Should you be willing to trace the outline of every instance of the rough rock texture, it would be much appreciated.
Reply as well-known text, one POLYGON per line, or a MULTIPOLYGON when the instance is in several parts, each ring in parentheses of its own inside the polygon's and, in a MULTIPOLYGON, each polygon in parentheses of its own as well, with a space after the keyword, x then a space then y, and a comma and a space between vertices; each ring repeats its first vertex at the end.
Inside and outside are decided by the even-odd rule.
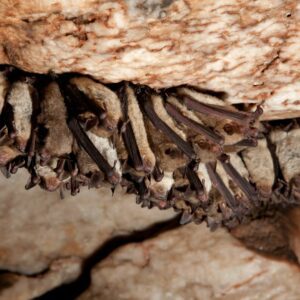
MULTIPOLYGON (((0 269, 32 276, 27 278, 22 277, 14 278, 12 285, 0 293, 0 299, 29 299, 65 282, 73 281, 80 273, 82 262, 108 240, 120 235, 125 235, 148 227, 158 222, 172 218, 175 214, 171 211, 162 211, 142 209, 136 204, 133 196, 125 196, 121 191, 117 191, 112 198, 111 189, 89 190, 85 189, 76 197, 66 196, 65 200, 60 199, 59 193, 47 193, 37 188, 30 191, 24 191, 26 177, 20 170, 18 174, 8 180, 12 181, 8 185, 5 178, 0 177, 1 196, 0 207, 0 230, 1 234, 0 253, 0 269), (35 274, 41 274, 35 278, 35 274)), ((0 275, 0 288, 4 285, 0 275)))
POLYGON ((71 257, 65 258, 58 259, 51 264, 46 272, 34 277, 27 277, 23 275, 10 273, 4 273, 0 275, 0 299, 7 300, 5 299, 24 300, 31 299, 39 296, 47 291, 52 289, 62 284, 68 283, 76 279, 80 275, 81 271, 81 259, 77 257, 71 257))
MULTIPOLYGON (((264 0, 260 1, 230 0, 220 1, 200 0, 78 0, 74 1, 52 0, 0 0, 0 64, 10 64, 31 72, 46 73, 76 72, 90 75, 101 81, 110 83, 126 80, 161 88, 184 84, 196 85, 204 89, 216 92, 231 103, 260 103, 265 110, 264 119, 300 117, 300 28, 300 4, 298 0, 264 0)), ((84 261, 106 242, 122 234, 132 234, 157 222, 171 218, 175 213, 143 210, 134 203, 134 198, 118 193, 112 198, 109 190, 81 192, 79 196, 61 201, 58 194, 47 194, 37 189, 29 192, 23 191, 24 181, 19 175, 12 178, 9 185, 1 177, 0 226, 1 234, 0 255, 0 299, 30 299, 58 286, 73 281, 81 274, 84 261)), ((122 247, 97 265, 93 272, 92 287, 83 295, 83 299, 168 299, 299 299, 299 268, 284 261, 275 261, 247 250, 222 229, 211 235, 203 226, 188 225, 177 230, 167 232, 147 241, 122 247)), ((277 219, 255 221, 247 227, 240 227, 233 233, 248 245, 265 252, 300 261, 299 210, 292 210, 285 219, 280 219, 284 226, 277 223, 277 219)), ((284 178, 298 180, 298 174, 293 166, 298 166, 298 157, 285 150, 293 149, 296 154, 297 131, 273 136, 284 178)), ((267 191, 272 184, 270 180, 264 183, 267 191)))
MULTIPOLYGON (((0 227, 1 236, 0 253, 0 299, 9 299, 24 300, 31 299, 60 286, 74 281, 82 274, 84 262, 107 242, 121 235, 134 235, 137 230, 142 230, 158 222, 172 218, 175 214, 170 211, 160 211, 143 209, 136 205, 132 196, 125 196, 119 191, 112 197, 109 189, 93 190, 84 190, 76 197, 67 196, 62 201, 57 193, 48 193, 37 188, 27 192, 23 190, 26 178, 20 170, 19 173, 11 178, 12 183, 8 186, 5 179, 1 176, 0 227)), ((258 299, 299 299, 300 293, 297 283, 300 279, 299 268, 285 261, 274 261, 272 257, 266 258, 248 250, 222 229, 212 233, 203 225, 187 225, 175 230, 165 232, 154 238, 138 243, 130 242, 102 260, 92 270, 92 286, 82 295, 81 299, 175 299, 258 299)), ((300 258, 299 227, 299 209, 294 209, 286 216, 268 220, 255 221, 249 226, 238 228, 232 233, 246 244, 262 252, 294 260, 300 258)))
POLYGON ((116 251, 109 257, 94 268, 92 275, 92 287, 80 297, 81 300, 102 299, 151 299, 155 300, 164 299, 223 299, 245 299, 249 300, 260 299, 266 299, 279 300, 284 299, 295 300, 300 298, 300 292, 298 283, 300 279, 299 267, 280 261, 272 260, 258 255, 246 249, 222 229, 212 234, 204 226, 188 225, 176 230, 164 233, 153 239, 137 244, 128 245, 116 251))
POLYGON ((116 0, 112 1, 96 0, 73 1, 51 0, 36 1, 5 0, 0 2, 0 63, 12 64, 30 71, 45 73, 51 71, 60 73, 71 71, 89 74, 100 80, 107 82, 115 82, 127 80, 149 85, 153 87, 165 87, 183 84, 198 85, 202 88, 224 92, 232 103, 248 102, 263 103, 266 119, 294 117, 300 115, 300 86, 299 82, 300 72, 299 40, 300 36, 300 3, 296 0, 264 0, 260 1, 232 0, 221 1, 201 0, 179 0, 175 1, 157 0, 146 1, 116 0))

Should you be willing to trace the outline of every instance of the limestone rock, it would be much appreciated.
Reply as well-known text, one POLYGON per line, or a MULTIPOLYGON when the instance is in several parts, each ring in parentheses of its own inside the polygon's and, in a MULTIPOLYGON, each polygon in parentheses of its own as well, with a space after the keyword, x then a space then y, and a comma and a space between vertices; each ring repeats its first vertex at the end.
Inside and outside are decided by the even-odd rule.
POLYGON ((298 284, 300 277, 299 268, 284 261, 277 261, 259 255, 247 249, 223 230, 219 230, 213 233, 209 232, 207 228, 190 224, 179 229, 164 233, 153 239, 137 244, 128 245, 114 252, 109 257, 94 268, 92 275, 92 285, 88 291, 81 295, 80 300, 104 299, 174 299, 178 300, 183 299, 245 299, 249 300, 260 299, 299 299, 300 295, 298 284))
POLYGON ((21 275, 15 274, 4 273, 0 275, 0 299, 6 300, 4 299, 24 300, 31 299, 39 296, 45 292, 59 285, 68 283, 76 279, 80 275, 81 269, 81 259, 74 257, 67 258, 62 258, 57 260, 51 264, 46 272, 35 277, 29 277, 21 275))
POLYGON ((162 0, 140 1, 122 0, 90 0, 66 2, 61 0, 39 1, 3 0, 0 5, 0 64, 8 63, 32 72, 45 73, 51 71, 59 73, 72 71, 91 75, 104 82, 117 82, 126 80, 158 88, 186 84, 196 85, 206 89, 223 92, 228 101, 235 103, 262 103, 265 110, 264 118, 269 119, 296 117, 300 115, 299 95, 300 61, 299 41, 300 35, 300 3, 296 0, 266 0, 251 2, 244 0, 211 1, 185 0, 170 1, 162 0))
MULTIPOLYGON (((0 269, 21 274, 31 275, 45 273, 42 277, 18 278, 16 285, 17 290, 24 286, 25 292, 32 290, 32 295, 37 293, 33 285, 42 293, 64 282, 75 279, 78 275, 83 261, 108 240, 120 235, 125 235, 148 227, 158 222, 172 218, 176 214, 171 211, 155 211, 142 208, 135 203, 134 196, 128 196, 119 190, 112 196, 110 189, 104 188, 97 190, 84 190, 76 197, 66 196, 65 200, 60 199, 59 193, 51 193, 43 191, 39 188, 28 191, 23 190, 28 176, 24 176, 24 172, 20 172, 9 179, 11 184, 7 184, 6 179, 1 176, 0 181, 1 193, 0 200, 0 230, 1 234, 0 255, 0 269)), ((18 298, 13 291, 14 296, 3 299, 29 299, 25 296, 18 298)), ((14 290, 14 284, 8 288, 14 290)))
MULTIPOLYGON (((231 0, 222 1, 200 0, 79 0, 73 1, 51 0, 2 0, 0 4, 0 64, 13 65, 30 72, 45 73, 52 72, 56 73, 73 72, 90 75, 101 82, 112 83, 124 80, 159 88, 188 84, 218 93, 224 100, 234 104, 243 103, 251 109, 253 104, 261 104, 264 109, 264 120, 300 117, 300 43, 300 3, 296 0, 263 0, 259 1, 231 0)), ((143 209, 136 205, 133 197, 119 191, 112 197, 108 189, 81 192, 76 198, 68 197, 61 202, 58 193, 46 193, 40 190, 24 191, 25 180, 21 173, 12 177, 9 184, 1 177, 0 214, 1 243, 0 248, 0 268, 4 270, 0 277, 0 299, 30 299, 58 286, 75 280, 80 274, 83 261, 107 241, 121 234, 128 234, 174 216, 172 211, 155 212, 143 209)), ((94 268, 91 287, 80 299, 300 299, 298 284, 300 277, 298 268, 284 261, 275 261, 247 250, 222 229, 212 234, 202 226, 190 225, 164 233, 150 240, 125 246, 116 251, 94 268)), ((257 245, 272 252, 278 248, 293 252, 299 258, 299 211, 290 212, 279 233, 274 223, 267 224, 275 233, 268 239, 257 245)), ((298 131, 273 137, 284 178, 292 180, 298 196, 299 184, 297 143, 298 131)), ((262 184, 268 190, 274 180, 270 179, 262 184)), ((269 236, 269 229, 264 226, 261 237, 269 236)), ((255 229, 261 227, 259 222, 250 233, 259 236, 255 229)), ((240 235, 249 237, 249 227, 240 235)), ((255 150, 247 155, 257 155, 255 150)))

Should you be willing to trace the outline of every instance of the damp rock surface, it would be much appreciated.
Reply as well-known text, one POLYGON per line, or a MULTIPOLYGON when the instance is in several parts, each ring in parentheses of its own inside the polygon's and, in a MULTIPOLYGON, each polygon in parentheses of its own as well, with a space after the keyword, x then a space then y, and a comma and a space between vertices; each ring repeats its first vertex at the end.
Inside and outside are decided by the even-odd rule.
POLYGON ((287 262, 273 260, 259 255, 249 250, 223 230, 219 230, 213 233, 209 232, 207 228, 190 224, 175 230, 164 233, 154 238, 141 243, 127 245, 112 253, 108 258, 97 265, 92 271, 92 286, 78 299, 82 300, 99 299, 164 299, 245 299, 249 300, 260 299, 299 299, 300 295, 298 284, 300 277, 300 268, 287 262))
POLYGON ((46 73, 50 71, 55 73, 74 72, 90 75, 104 82, 117 82, 125 80, 158 88, 187 84, 196 85, 209 90, 225 92, 229 101, 233 103, 262 103, 265 110, 265 119, 273 119, 299 116, 299 76, 300 3, 296 0, 266 0, 251 2, 244 0, 210 1, 186 0, 168 1, 162 0, 144 1, 114 0, 110 1, 96 0, 73 1, 51 0, 10 1, 6 0, 0 3, 0 64, 8 63, 33 72, 46 73))

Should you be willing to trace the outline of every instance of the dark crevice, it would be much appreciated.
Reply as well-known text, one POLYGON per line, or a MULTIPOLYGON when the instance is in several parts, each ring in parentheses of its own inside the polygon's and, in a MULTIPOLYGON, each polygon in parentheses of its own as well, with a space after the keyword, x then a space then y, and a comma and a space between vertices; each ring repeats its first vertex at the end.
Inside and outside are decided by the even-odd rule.
POLYGON ((158 223, 151 226, 144 230, 134 232, 128 235, 123 235, 117 236, 108 241, 99 247, 91 256, 87 258, 83 265, 82 272, 78 279, 68 284, 65 284, 55 288, 36 298, 33 299, 37 300, 42 300, 65 299, 63 300, 75 299, 88 289, 91 283, 91 272, 93 267, 110 255, 115 250, 127 244, 134 243, 139 243, 151 238, 153 238, 162 233, 176 228, 180 226, 179 222, 180 216, 176 216, 176 217, 170 220, 158 223))

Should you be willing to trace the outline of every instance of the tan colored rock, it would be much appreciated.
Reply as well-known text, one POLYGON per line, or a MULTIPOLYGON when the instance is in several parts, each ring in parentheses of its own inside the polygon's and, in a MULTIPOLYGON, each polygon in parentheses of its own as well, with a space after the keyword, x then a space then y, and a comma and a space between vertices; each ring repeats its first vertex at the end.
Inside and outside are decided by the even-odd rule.
POLYGON ((176 1, 154 0, 149 1, 113 0, 109 1, 99 0, 70 1, 57 0, 39 1, 3 0, 0 5, 0 63, 12 64, 29 71, 44 73, 51 71, 59 73, 72 71, 91 75, 104 82, 117 82, 126 80, 155 87, 165 87, 186 84, 197 85, 206 89, 225 92, 229 101, 233 103, 262 103, 265 110, 265 119, 295 117, 300 115, 299 95, 300 61, 299 41, 300 35, 300 5, 298 0, 266 0, 251 2, 244 0, 213 1, 209 0, 180 0, 176 1))
POLYGON ((12 274, 4 274, 6 273, 0 275, 0 281, 6 283, 6 288, 1 288, 0 293, 0 299, 6 300, 4 299, 24 300, 31 299, 39 296, 45 292, 62 284, 66 284, 76 279, 80 275, 81 269, 81 259, 74 257, 67 258, 62 258, 55 261, 49 266, 49 270, 44 274, 42 274, 36 277, 27 277, 22 275, 12 274))
MULTIPOLYGON (((300 116, 300 48, 300 5, 298 0, 255 1, 237 0, 216 1, 206 0, 136 0, 81 0, 74 1, 52 0, 1 0, 0 5, 0 64, 10 64, 31 72, 44 73, 53 72, 57 73, 74 72, 90 75, 99 80, 108 83, 126 80, 159 88, 188 84, 221 93, 224 99, 230 103, 262 104, 265 112, 263 119, 291 118, 300 116)), ((62 202, 57 193, 45 193, 38 189, 28 192, 23 191, 24 181, 17 175, 8 184, 1 178, 0 211, 0 269, 36 276, 11 275, 11 282, 0 295, 4 299, 28 299, 39 295, 63 283, 70 282, 78 277, 83 260, 105 242, 121 234, 128 234, 172 217, 175 213, 143 210, 134 203, 134 198, 118 192, 112 198, 108 189, 85 191, 75 198, 68 197, 62 202)), ((83 295, 82 299, 144 299, 146 295, 151 299, 269 299, 299 299, 299 270, 288 264, 261 257, 245 249, 222 230, 211 235, 202 227, 190 225, 179 230, 162 234, 156 238, 139 244, 129 245, 118 250, 94 269, 92 288, 83 295)), ((285 179, 295 179, 298 175, 298 131, 273 139, 285 179)), ((291 248, 299 258, 298 214, 294 213, 287 225, 287 238, 270 223, 279 247, 291 248)), ((268 190, 273 179, 261 183, 268 190)), ((264 240, 259 246, 268 247, 270 243, 264 240)), ((269 233, 268 227, 264 227, 266 237, 269 233)), ((258 176, 261 181, 265 176, 258 176)))
POLYGON ((106 259, 95 267, 92 274, 92 286, 78 299, 103 299, 146 299, 177 299, 209 299, 236 300, 245 299, 249 300, 260 299, 284 299, 295 300, 300 298, 300 292, 298 284, 300 277, 299 268, 284 261, 277 261, 259 255, 247 249, 223 230, 219 230, 213 233, 209 232, 204 226, 198 226, 190 224, 179 229, 164 233, 153 239, 137 244, 128 245, 117 250, 106 259))
POLYGON ((67 281, 75 279, 79 275, 82 262, 104 243, 116 236, 129 234, 135 231, 144 229, 158 222, 172 218, 176 214, 170 210, 163 211, 143 209, 135 203, 135 197, 126 195, 118 189, 113 196, 109 188, 102 188, 95 190, 83 189, 77 197, 66 196, 64 200, 60 199, 59 193, 49 193, 38 188, 28 191, 23 190, 26 180, 25 171, 21 171, 10 178, 10 184, 7 184, 6 179, 1 176, 0 181, 1 194, 0 199, 0 230, 1 234, 0 253, 0 269, 23 274, 32 275, 45 272, 42 277, 22 278, 18 279, 16 285, 8 288, 14 292, 3 291, 4 295, 16 295, 17 291, 24 287, 24 296, 32 289, 31 297, 20 296, 21 298, 15 296, 3 299, 29 299, 67 281), (57 264, 61 267, 54 268, 57 264))

